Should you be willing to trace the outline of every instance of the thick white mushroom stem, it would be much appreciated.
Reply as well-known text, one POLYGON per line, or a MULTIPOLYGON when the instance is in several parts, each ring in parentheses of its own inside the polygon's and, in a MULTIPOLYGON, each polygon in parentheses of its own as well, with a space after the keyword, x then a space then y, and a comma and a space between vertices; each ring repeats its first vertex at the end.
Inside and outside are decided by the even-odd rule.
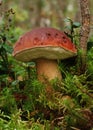
POLYGON ((44 59, 40 58, 42 59, 37 59, 36 62, 37 73, 39 81, 41 81, 43 84, 45 81, 46 80, 51 81, 53 79, 57 78, 59 80, 63 79, 62 78, 61 72, 60 72, 57 61, 56 60, 44 59))
POLYGON ((53 79, 57 78, 59 80, 63 79, 62 78, 61 73, 59 69, 58 64, 56 60, 44 59, 37 59, 36 64, 37 71, 38 77, 38 79, 42 82, 45 80, 43 79, 48 79, 46 80, 51 81, 53 79))

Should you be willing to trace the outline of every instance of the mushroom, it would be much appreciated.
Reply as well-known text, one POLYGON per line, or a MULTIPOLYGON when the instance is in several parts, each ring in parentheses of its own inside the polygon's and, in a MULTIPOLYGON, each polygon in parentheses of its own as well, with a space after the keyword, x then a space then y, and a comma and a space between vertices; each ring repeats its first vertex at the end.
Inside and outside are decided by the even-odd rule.
POLYGON ((53 79, 58 78, 60 81, 62 78, 62 76, 58 66, 57 60, 61 59, 61 60, 75 56, 76 56, 77 52, 77 51, 74 44, 71 41, 66 35, 66 34, 59 30, 52 28, 44 27, 42 28, 37 28, 33 30, 28 32, 19 38, 19 39, 16 43, 14 47, 13 55, 16 59, 21 61, 26 62, 34 60, 36 62, 36 66, 38 78, 41 82, 45 82, 45 78, 49 79, 47 80, 49 81, 53 79))

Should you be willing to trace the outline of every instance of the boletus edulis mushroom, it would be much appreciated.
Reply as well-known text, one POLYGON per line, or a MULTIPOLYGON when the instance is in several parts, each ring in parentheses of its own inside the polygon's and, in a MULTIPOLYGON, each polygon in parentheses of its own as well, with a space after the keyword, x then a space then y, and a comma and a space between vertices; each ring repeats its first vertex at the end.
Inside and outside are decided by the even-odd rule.
POLYGON ((66 35, 66 34, 59 30, 53 28, 43 27, 41 28, 33 29, 33 30, 28 32, 19 38, 19 39, 16 43, 14 47, 13 55, 17 60, 21 61, 26 62, 34 60, 36 62, 36 66, 38 78, 41 82, 44 82, 45 78, 46 77, 49 81, 56 78, 61 81, 62 77, 61 73, 59 69, 57 60, 61 60, 66 59, 71 57, 76 56, 77 52, 77 51, 74 44, 71 41, 66 35))

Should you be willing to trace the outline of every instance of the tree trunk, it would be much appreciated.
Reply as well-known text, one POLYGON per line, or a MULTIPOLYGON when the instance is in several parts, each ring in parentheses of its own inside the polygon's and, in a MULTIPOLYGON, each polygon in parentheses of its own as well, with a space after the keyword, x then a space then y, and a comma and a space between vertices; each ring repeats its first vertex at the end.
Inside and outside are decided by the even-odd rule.
POLYGON ((87 50, 87 43, 90 30, 90 19, 89 4, 89 0, 80 0, 80 4, 81 14, 82 24, 80 32, 80 47, 81 51, 80 56, 80 72, 83 73, 85 72, 86 68, 86 64, 87 50))

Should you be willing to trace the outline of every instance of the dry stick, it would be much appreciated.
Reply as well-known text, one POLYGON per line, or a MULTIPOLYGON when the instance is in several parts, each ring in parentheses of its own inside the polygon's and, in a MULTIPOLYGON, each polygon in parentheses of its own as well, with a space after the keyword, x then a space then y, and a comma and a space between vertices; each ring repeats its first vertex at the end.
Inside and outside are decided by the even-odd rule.
POLYGON ((80 32, 80 42, 81 56, 80 55, 81 64, 80 62, 81 66, 80 71, 84 73, 86 69, 86 62, 87 48, 87 41, 89 36, 90 28, 90 17, 89 4, 89 0, 80 0, 80 6, 81 12, 82 24, 80 32))

